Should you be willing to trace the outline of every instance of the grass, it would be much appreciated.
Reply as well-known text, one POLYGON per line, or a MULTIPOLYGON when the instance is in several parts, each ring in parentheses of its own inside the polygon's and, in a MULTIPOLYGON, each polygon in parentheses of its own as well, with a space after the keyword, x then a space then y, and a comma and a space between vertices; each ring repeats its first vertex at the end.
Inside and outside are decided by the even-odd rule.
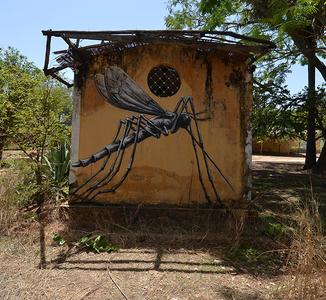
POLYGON ((311 192, 311 197, 307 199, 302 207, 298 208, 296 216, 297 226, 293 234, 292 241, 288 254, 286 267, 287 271, 291 276, 291 280, 287 285, 283 286, 283 293, 280 295, 286 295, 291 299, 326 299, 326 238, 324 234, 320 215, 318 210, 319 205, 311 192))
POLYGON ((14 230, 35 218, 34 213, 24 212, 23 209, 31 202, 31 198, 35 191, 35 187, 31 179, 33 175, 29 162, 22 158, 16 159, 11 158, 2 162, 0 168, 0 233, 5 234, 9 234, 10 231, 14 230))

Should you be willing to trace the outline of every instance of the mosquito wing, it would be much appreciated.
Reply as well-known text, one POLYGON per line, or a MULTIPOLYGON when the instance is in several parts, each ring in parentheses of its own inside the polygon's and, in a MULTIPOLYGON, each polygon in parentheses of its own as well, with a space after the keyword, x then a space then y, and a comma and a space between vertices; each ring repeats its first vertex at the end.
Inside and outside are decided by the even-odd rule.
POLYGON ((95 77, 95 81, 97 89, 102 96, 111 104, 122 109, 150 115, 160 115, 165 113, 164 109, 156 102, 125 72, 121 68, 114 66, 106 68, 104 74, 97 74, 95 77))

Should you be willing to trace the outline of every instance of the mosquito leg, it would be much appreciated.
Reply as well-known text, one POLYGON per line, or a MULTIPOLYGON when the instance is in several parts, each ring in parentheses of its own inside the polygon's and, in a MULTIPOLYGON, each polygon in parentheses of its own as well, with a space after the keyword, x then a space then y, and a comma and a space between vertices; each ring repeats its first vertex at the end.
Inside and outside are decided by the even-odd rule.
MULTIPOLYGON (((135 130, 135 135, 134 140, 135 138, 137 138, 136 141, 138 140, 139 133, 137 134, 137 130, 139 132, 140 129, 150 134, 151 135, 155 135, 151 132, 146 130, 145 126, 142 125, 142 118, 133 116, 131 119, 127 119, 129 120, 131 125, 134 124, 136 125, 136 129, 131 128, 134 130, 135 130), (136 124, 133 122, 137 121, 136 124)), ((123 156, 121 156, 117 166, 113 172, 98 184, 96 188, 100 188, 108 184, 115 176, 119 171, 122 163, 123 156)), ((134 143, 135 140, 133 141, 133 145, 134 143)))
POLYGON ((184 97, 181 97, 181 98, 176 105, 175 110, 174 108, 174 113, 177 113, 179 109, 181 104, 183 104, 184 107, 184 97))
MULTIPOLYGON (((162 130, 149 120, 145 117, 142 114, 139 118, 134 116, 126 120, 129 122, 131 130, 135 131, 134 136, 130 135, 123 139, 123 147, 125 147, 124 143, 128 137, 129 138, 133 139, 133 143, 136 136, 137 136, 136 143, 140 142, 139 141, 140 133, 141 131, 144 136, 145 132, 148 136, 153 136, 159 138, 162 132, 162 130), (136 129, 133 128, 133 125, 135 125, 136 129), (138 134, 136 133, 138 130, 138 134), (154 125, 154 129, 153 126, 151 126, 154 125)), ((88 197, 96 190, 108 184, 116 175, 119 171, 121 166, 124 152, 123 150, 121 155, 117 166, 115 168, 115 163, 112 167, 109 174, 102 179, 92 190, 89 189, 90 191, 87 196, 88 197)), ((93 199, 97 194, 93 196, 90 198, 93 199)))
MULTIPOLYGON (((201 169, 199 161, 197 147, 195 143, 193 137, 192 139, 192 143, 196 159, 196 161, 198 172, 199 179, 204 193, 206 199, 210 207, 211 205, 212 207, 212 203, 210 199, 203 181, 201 169)), ((190 126, 190 131, 192 130, 190 126)), ((192 135, 191 136, 192 138, 192 135)))
POLYGON ((89 188, 83 193, 82 192, 81 196, 86 194, 85 198, 87 198, 97 189, 103 185, 105 185, 102 183, 107 181, 107 180, 111 175, 114 171, 116 164, 120 165, 122 161, 124 155, 125 149, 124 144, 125 140, 129 133, 131 128, 131 123, 130 119, 126 119, 126 125, 123 136, 120 141, 119 144, 117 152, 116 150, 116 155, 111 167, 110 168, 109 172, 98 182, 94 185, 89 188))
MULTIPOLYGON (((111 154, 111 152, 110 151, 106 158, 99 170, 84 182, 72 193, 73 195, 77 193, 79 191, 85 186, 93 180, 98 174, 104 170, 110 158, 111 154)), ((124 122, 126 121, 120 120, 118 128, 114 137, 111 143, 111 144, 115 143, 119 134, 121 130, 122 125, 126 123, 124 122)))
MULTIPOLYGON (((154 124, 151 120, 146 118, 147 117, 142 117, 140 125, 140 129, 141 129, 145 132, 146 132, 152 136, 159 138, 161 134, 166 135, 167 135, 166 133, 154 124)), ((132 124, 136 126, 137 129, 138 119, 138 118, 134 116, 133 117, 132 124)))
POLYGON ((154 124, 151 119, 146 118, 146 116, 142 116, 142 119, 148 123, 148 124, 154 128, 160 133, 157 137, 158 139, 160 136, 160 134, 162 134, 166 136, 168 135, 168 134, 167 130, 163 130, 154 124))
MULTIPOLYGON (((212 203, 209 196, 206 188, 204 184, 200 165, 197 148, 195 141, 193 139, 193 134, 191 134, 193 148, 194 150, 198 172, 199 179, 204 193, 206 199, 209 205, 212 206, 212 203)), ((187 102, 187 100, 183 97, 181 97, 181 98, 178 102, 174 111, 176 115, 173 126, 172 127, 172 132, 175 128, 177 123, 180 116, 182 112, 186 110, 187 102)), ((192 129, 189 125, 190 129, 189 129, 192 133, 192 129)))
POLYGON ((133 147, 130 160, 128 165, 127 170, 119 181, 118 183, 117 183, 111 188, 100 191, 99 191, 95 194, 94 194, 90 200, 94 199, 97 195, 105 193, 115 192, 125 180, 129 174, 129 173, 132 168, 136 151, 139 133, 140 131, 142 119, 145 117, 142 115, 141 114, 138 120, 136 132, 133 144, 133 147))
MULTIPOLYGON (((218 193, 212 178, 208 163, 206 154, 204 148, 203 141, 199 127, 197 121, 196 114, 192 99, 193 98, 189 97, 185 101, 185 109, 188 114, 187 106, 188 102, 190 104, 191 112, 193 116, 195 123, 196 130, 199 140, 199 145, 204 159, 205 167, 208 178, 210 182, 215 195, 217 204, 219 207, 223 207, 219 193, 218 193)), ((191 124, 189 127, 189 129, 192 134, 191 124)))
MULTIPOLYGON (((224 175, 220 169, 214 161, 206 151, 202 148, 201 148, 204 152, 209 161, 213 164, 216 169, 221 176, 228 185, 233 192, 235 190, 229 181, 224 175)), ((199 141, 194 137, 193 133, 188 130, 190 129, 186 129, 189 134, 193 139, 197 146, 201 147, 199 141)))

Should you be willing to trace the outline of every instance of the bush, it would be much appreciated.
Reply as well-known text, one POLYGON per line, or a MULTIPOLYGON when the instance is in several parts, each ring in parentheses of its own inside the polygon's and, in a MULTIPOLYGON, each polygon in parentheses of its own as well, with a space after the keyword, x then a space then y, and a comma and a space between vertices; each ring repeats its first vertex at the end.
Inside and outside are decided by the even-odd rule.
POLYGON ((13 159, 4 161, 0 170, 0 233, 4 234, 8 234, 12 228, 18 226, 25 220, 31 216, 21 213, 22 208, 28 205, 32 196, 35 192, 35 186, 31 179, 32 171, 30 163, 23 159, 13 159))
POLYGON ((68 193, 68 174, 70 158, 69 148, 64 141, 48 151, 46 162, 42 167, 42 185, 37 185, 35 174, 35 165, 33 161, 23 156, 17 156, 1 161, 0 170, 0 233, 4 234, 8 234, 12 228, 17 227, 23 222, 35 219, 35 210, 37 207, 37 195, 42 192, 47 200, 48 204, 52 205, 55 203, 63 201, 68 193))

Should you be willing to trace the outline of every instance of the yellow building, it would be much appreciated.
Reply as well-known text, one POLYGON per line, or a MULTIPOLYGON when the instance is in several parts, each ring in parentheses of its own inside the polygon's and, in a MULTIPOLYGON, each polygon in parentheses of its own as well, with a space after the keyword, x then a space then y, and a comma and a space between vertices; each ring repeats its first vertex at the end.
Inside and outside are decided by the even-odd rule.
MULTIPOLYGON (((286 155, 293 155, 304 154, 306 150, 306 142, 302 140, 298 139, 276 140, 270 140, 270 139, 262 141, 258 141, 254 139, 252 145, 254 154, 263 154, 286 155)), ((320 139, 316 141, 316 153, 320 153, 323 143, 320 139)))
MULTIPOLYGON (((47 38, 47 51, 45 63, 45 73, 50 74, 65 83, 58 75, 60 70, 69 67, 73 69, 75 74, 73 99, 74 105, 72 137, 72 162, 76 164, 71 169, 70 180, 72 197, 70 203, 83 202, 114 204, 144 204, 186 207, 214 206, 220 199, 224 206, 242 206, 250 196, 251 182, 250 176, 251 160, 251 133, 249 121, 252 103, 252 83, 251 64, 257 56, 265 52, 271 47, 271 43, 230 33, 186 31, 121 31, 113 32, 43 31, 47 38), (126 73, 126 78, 142 89, 146 99, 152 99, 166 112, 172 113, 182 97, 192 97, 199 129, 207 155, 203 153, 200 143, 196 145, 199 167, 198 167, 192 138, 187 129, 180 127, 176 133, 171 130, 157 138, 152 136, 135 143, 135 155, 130 171, 126 173, 133 154, 134 144, 126 148, 121 159, 121 153, 113 152, 105 165, 108 154, 97 160, 93 158, 105 148, 122 140, 123 132, 113 141, 120 121, 135 116, 136 123, 141 112, 112 105, 108 72, 113 70, 112 66, 126 73), (69 47, 67 50, 55 52, 58 65, 49 67, 51 43, 53 37, 63 38, 69 47), (84 165, 78 164, 82 158, 93 162, 84 165), (111 188, 118 184, 123 181, 114 192, 110 192, 111 188), (97 82, 95 78, 102 78, 102 84, 97 82), (82 41, 89 43, 82 45, 82 41), (110 172, 112 165, 114 170, 110 172)), ((200 140, 195 124, 194 116, 190 116, 193 135, 200 140)), ((183 113, 191 115, 189 102, 187 108, 183 113)), ((156 116, 145 114, 147 119, 154 120, 156 116)), ((146 126, 152 126, 148 120, 146 126)), ((121 130, 126 130, 125 123, 121 130)))

